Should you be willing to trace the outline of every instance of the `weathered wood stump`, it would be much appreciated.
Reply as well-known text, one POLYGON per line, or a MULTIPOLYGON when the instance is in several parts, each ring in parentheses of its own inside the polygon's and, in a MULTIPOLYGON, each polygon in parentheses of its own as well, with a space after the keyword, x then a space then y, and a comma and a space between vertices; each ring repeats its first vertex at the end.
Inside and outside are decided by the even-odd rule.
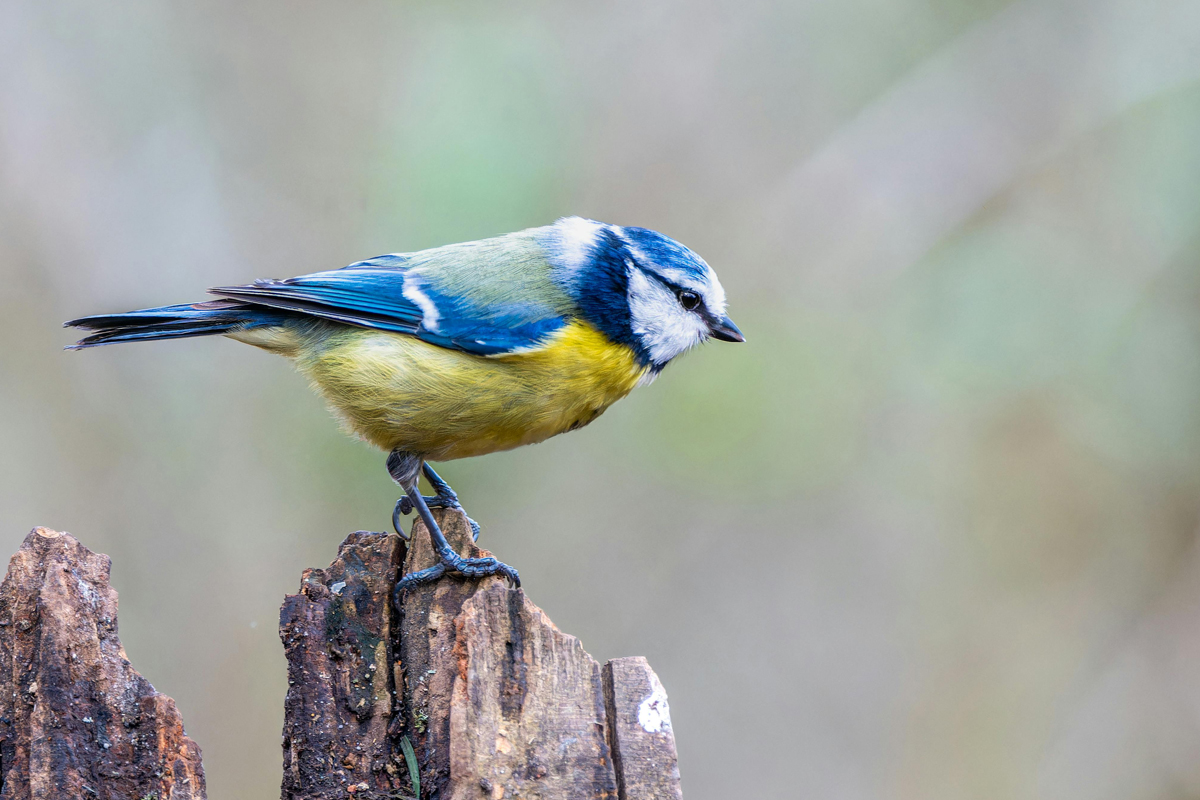
MULTIPOLYGON (((475 581, 450 577, 407 593, 398 611, 388 602, 398 574, 432 566, 436 560, 424 528, 418 521, 409 547, 396 535, 359 532, 347 538, 329 569, 305 571, 300 594, 289 597, 282 608, 280 629, 290 664, 284 736, 285 766, 283 798, 312 800, 352 797, 371 799, 413 797, 414 785, 403 747, 409 743, 416 764, 422 798, 556 800, 615 798, 634 800, 682 797, 665 692, 643 658, 618 659, 601 668, 574 637, 561 633, 540 609, 498 577, 475 581)), ((469 558, 489 554, 474 545, 464 516, 458 511, 435 512, 451 545, 469 558)))
POLYGON ((405 548, 398 536, 360 532, 350 535, 340 546, 338 558, 326 570, 308 569, 302 575, 300 593, 287 597, 281 609, 280 633, 288 660, 288 690, 285 701, 282 798, 312 800, 346 797, 349 790, 368 798, 391 795, 408 782, 399 780, 405 763, 398 739, 388 732, 398 704, 395 653, 398 633, 390 595, 405 548))
MULTIPOLYGON (((417 522, 410 547, 395 534, 359 532, 347 537, 329 568, 305 570, 299 593, 285 598, 279 629, 289 664, 284 729, 283 800, 429 800, 680 799, 678 768, 665 691, 643 658, 616 659, 601 668, 574 637, 562 633, 525 595, 497 578, 474 581, 450 577, 407 593, 397 610, 391 599, 398 575, 435 563, 427 532, 417 522)), ((110 562, 65 534, 38 527, 12 558, 0 595, 0 800, 205 800, 205 787, 199 747, 187 737, 174 703, 133 670, 117 638, 117 594, 108 584, 110 562)), ((467 556, 487 555, 473 544, 462 512, 448 511, 438 515, 450 544, 467 556)))
POLYGON ((159 693, 131 667, 117 635, 117 594, 109 585, 110 559, 87 549, 69 534, 34 528, 10 562, 0 593, 0 798, 8 800, 203 800, 206 796, 200 749, 185 733, 173 700, 159 693))

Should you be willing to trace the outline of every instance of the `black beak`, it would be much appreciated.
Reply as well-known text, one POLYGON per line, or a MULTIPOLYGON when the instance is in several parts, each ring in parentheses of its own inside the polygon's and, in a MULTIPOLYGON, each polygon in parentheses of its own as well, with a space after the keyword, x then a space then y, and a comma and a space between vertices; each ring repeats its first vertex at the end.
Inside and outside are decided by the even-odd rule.
POLYGON ((716 339, 729 342, 744 342, 745 338, 740 330, 728 316, 723 316, 722 318, 709 321, 709 327, 711 336, 716 339))

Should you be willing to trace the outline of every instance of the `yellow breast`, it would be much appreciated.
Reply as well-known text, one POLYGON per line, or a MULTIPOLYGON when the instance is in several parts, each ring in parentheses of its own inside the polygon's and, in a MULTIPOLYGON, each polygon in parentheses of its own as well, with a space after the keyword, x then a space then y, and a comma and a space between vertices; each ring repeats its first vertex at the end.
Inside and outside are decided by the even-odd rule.
POLYGON ((294 351, 297 367, 309 377, 351 431, 384 450, 401 449, 436 461, 479 455, 537 442, 562 432, 586 425, 634 388, 647 372, 628 347, 613 343, 588 324, 576 320, 562 328, 542 347, 512 354, 482 357, 432 345, 410 336, 357 328, 339 327, 294 351))

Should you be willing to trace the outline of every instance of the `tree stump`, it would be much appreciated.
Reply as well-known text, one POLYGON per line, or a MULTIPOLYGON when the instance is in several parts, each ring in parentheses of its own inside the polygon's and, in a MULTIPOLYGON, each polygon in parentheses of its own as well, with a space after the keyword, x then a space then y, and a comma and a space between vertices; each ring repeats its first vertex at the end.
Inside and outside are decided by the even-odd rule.
POLYGON ((206 796, 200 749, 185 733, 173 699, 159 693, 131 667, 117 635, 117 593, 109 586, 110 560, 85 548, 69 534, 34 528, 10 562, 0 593, 0 796, 4 800, 203 800, 206 796))
POLYGON ((390 596, 405 549, 399 536, 360 532, 349 535, 339 549, 338 557, 326 570, 305 569, 299 594, 287 596, 281 610, 280 632, 288 662, 288 679, 283 736, 284 770, 281 795, 284 800, 321 800, 346 798, 349 791, 365 798, 393 797, 408 781, 400 779, 405 763, 398 739, 388 731, 398 707, 396 661, 398 630, 390 596))
MULTIPOLYGON (((290 664, 285 726, 284 800, 357 797, 367 800, 414 797, 414 782, 403 745, 410 745, 422 799, 475 800, 657 799, 682 797, 665 692, 644 659, 616 659, 602 669, 574 637, 564 634, 518 589, 510 589, 501 577, 468 580, 452 576, 405 593, 398 610, 388 602, 398 575, 436 563, 426 530, 418 520, 409 547, 396 535, 358 532, 347 538, 329 569, 305 571, 300 592, 283 603, 280 628, 290 664)), ((473 544, 465 517, 458 510, 434 511, 450 544, 467 557, 490 555, 473 544)))
MULTIPOLYGON (((574 637, 562 633, 524 594, 495 577, 477 581, 452 576, 406 593, 397 609, 392 596, 399 575, 435 563, 427 532, 418 521, 410 546, 394 534, 358 532, 347 537, 329 568, 305 570, 299 593, 287 597, 281 610, 280 633, 288 661, 288 690, 285 700, 283 800, 502 800, 652 800, 681 798, 666 693, 643 658, 615 659, 601 668, 574 637)), ((205 787, 199 747, 186 735, 174 704, 131 668, 117 636, 117 593, 108 585, 110 560, 88 550, 68 534, 37 528, 12 558, 0 595, 0 800, 205 800, 205 787)), ((459 511, 436 512, 451 545, 470 558, 488 554, 473 544, 466 519, 459 511)))

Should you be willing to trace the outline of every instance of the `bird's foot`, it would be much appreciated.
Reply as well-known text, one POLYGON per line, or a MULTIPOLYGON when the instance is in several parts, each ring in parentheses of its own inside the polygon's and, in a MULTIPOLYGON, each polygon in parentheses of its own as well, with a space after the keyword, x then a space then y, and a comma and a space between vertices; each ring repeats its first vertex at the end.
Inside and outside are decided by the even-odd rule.
MULTIPOLYGON (((398 500, 394 509, 392 517, 394 529, 405 541, 409 541, 409 535, 402 529, 400 517, 412 513, 414 506, 410 498, 406 494, 398 500)), ((438 495, 422 497, 429 508, 441 508, 463 510, 461 505, 456 496, 446 496, 438 495)), ((467 515, 466 519, 472 530, 472 541, 477 541, 481 530, 480 525, 467 515)))
MULTIPOLYGON (((515 588, 520 586, 520 578, 516 570, 492 557, 465 558, 448 543, 430 509, 431 504, 445 508, 462 509, 456 495, 445 482, 426 464, 415 455, 397 450, 390 454, 388 460, 389 473, 406 491, 405 497, 398 501, 393 512, 393 523, 400 535, 408 540, 400 530, 399 517, 416 509, 429 534, 430 542, 440 563, 402 577, 396 584, 394 598, 397 608, 401 607, 402 594, 405 590, 436 581, 450 571, 474 580, 496 574, 502 576, 515 588), (421 495, 417 487, 418 470, 422 470, 436 492, 435 497, 427 498, 421 495)), ((468 518, 474 538, 478 536, 479 526, 468 518)))
POLYGON ((457 573, 468 578, 476 579, 498 574, 505 578, 513 588, 519 588, 521 584, 517 570, 492 557, 466 558, 451 550, 441 553, 442 562, 436 565, 404 576, 398 582, 395 590, 398 603, 400 592, 436 581, 448 572, 457 573))

